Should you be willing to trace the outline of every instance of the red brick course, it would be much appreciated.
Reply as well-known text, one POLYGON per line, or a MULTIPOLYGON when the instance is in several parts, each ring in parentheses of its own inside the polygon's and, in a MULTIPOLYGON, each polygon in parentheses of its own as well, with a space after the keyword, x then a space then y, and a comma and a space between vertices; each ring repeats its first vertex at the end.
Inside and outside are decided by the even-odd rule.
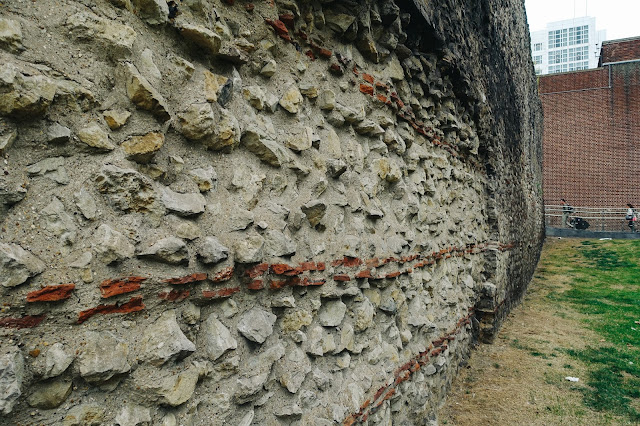
POLYGON ((53 286, 48 286, 36 291, 31 292, 27 294, 27 302, 37 302, 60 301, 68 299, 75 288, 75 284, 65 284, 61 285, 53 286))

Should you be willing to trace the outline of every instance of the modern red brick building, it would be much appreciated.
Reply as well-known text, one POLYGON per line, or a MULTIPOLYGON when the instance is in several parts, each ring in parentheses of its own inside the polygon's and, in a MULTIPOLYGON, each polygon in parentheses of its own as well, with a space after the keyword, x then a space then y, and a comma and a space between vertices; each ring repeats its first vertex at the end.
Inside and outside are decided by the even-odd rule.
POLYGON ((543 180, 544 200, 546 205, 558 205, 561 198, 566 198, 572 205, 587 207, 613 207, 624 208, 629 202, 640 206, 640 37, 603 42, 599 68, 567 73, 539 76, 539 92, 542 100, 544 112, 543 163, 544 171, 543 180))

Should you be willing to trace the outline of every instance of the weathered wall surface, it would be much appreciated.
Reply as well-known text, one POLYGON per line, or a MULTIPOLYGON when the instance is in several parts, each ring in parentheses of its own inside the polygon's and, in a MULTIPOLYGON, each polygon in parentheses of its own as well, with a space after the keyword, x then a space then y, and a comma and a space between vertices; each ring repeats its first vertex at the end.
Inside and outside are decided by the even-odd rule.
POLYGON ((522 1, 255 1, 183 0, 174 8, 163 0, 37 1, 11 0, 0 5, 0 296, 0 421, 4 424, 124 425, 423 424, 432 420, 453 376, 478 336, 489 340, 506 312, 520 299, 533 271, 543 236, 540 182, 541 109, 536 92, 522 1))

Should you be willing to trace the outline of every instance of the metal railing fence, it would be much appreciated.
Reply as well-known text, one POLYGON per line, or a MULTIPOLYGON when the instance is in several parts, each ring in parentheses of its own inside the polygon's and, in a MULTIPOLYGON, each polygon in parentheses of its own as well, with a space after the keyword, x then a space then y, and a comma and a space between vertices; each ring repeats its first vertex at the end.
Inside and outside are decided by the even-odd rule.
MULTIPOLYGON (((570 218, 574 218, 579 217, 587 221, 590 225, 588 229, 590 231, 630 232, 628 222, 625 218, 627 212, 627 208, 593 207, 580 207, 572 206, 574 210, 570 215, 570 218)), ((545 205, 545 224, 547 227, 562 228, 567 228, 567 225, 562 224, 563 205, 545 205)), ((640 222, 636 222, 636 229, 640 229, 640 222)))

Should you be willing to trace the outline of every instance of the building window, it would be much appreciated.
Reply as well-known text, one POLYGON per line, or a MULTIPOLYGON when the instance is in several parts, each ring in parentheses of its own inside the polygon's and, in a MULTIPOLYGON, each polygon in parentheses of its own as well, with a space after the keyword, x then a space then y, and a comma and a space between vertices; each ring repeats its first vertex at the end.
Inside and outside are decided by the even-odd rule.
POLYGON ((543 43, 535 43, 534 46, 534 51, 541 51, 543 48, 543 43))
POLYGON ((558 64, 566 62, 568 57, 567 54, 567 49, 562 49, 564 50, 550 51, 548 54, 549 64, 558 64))
POLYGON ((550 31, 548 34, 548 48, 550 49, 554 48, 567 46, 568 38, 568 29, 559 29, 561 30, 550 31))
POLYGON ((550 74, 554 73, 567 72, 568 70, 568 64, 563 64, 559 65, 549 66, 549 72, 550 74))
POLYGON ((582 62, 578 62, 569 64, 568 70, 571 71, 585 70, 588 69, 588 61, 584 61, 582 62))
POLYGON ((568 39, 569 45, 573 45, 586 44, 589 42, 588 30, 588 26, 584 26, 574 27, 568 29, 568 39))
POLYGON ((536 55, 538 56, 533 56, 533 61, 535 65, 543 64, 542 63, 543 58, 542 55, 536 55))
POLYGON ((583 47, 571 48, 568 49, 568 61, 571 62, 579 61, 588 60, 589 49, 588 45, 583 47))

